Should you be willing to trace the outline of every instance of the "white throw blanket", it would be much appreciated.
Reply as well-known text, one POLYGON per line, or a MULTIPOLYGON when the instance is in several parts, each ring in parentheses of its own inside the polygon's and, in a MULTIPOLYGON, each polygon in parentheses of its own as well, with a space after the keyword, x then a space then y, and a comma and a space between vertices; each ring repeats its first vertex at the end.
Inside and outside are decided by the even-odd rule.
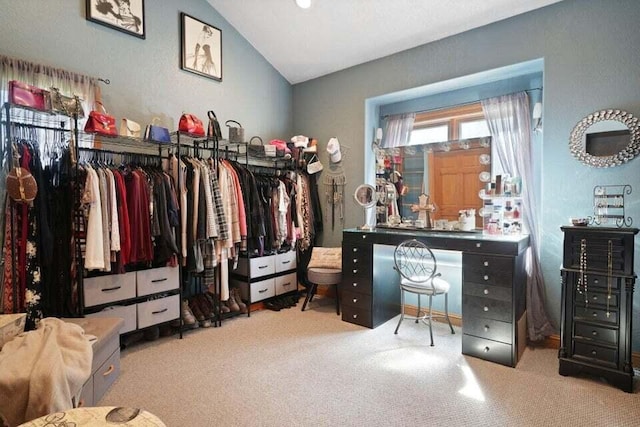
POLYGON ((73 408, 72 398, 79 394, 83 385, 88 379, 91 373, 93 353, 90 338, 80 326, 54 318, 45 318, 39 322, 38 329, 23 333, 6 343, 0 352, 0 420, 3 416, 10 426, 15 426, 43 415, 73 408))

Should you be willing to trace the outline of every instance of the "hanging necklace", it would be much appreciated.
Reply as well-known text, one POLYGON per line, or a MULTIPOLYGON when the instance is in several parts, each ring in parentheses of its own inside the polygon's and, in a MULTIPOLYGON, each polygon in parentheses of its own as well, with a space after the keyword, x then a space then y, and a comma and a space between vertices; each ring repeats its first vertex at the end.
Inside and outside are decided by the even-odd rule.
POLYGON ((607 308, 606 315, 608 319, 610 316, 610 304, 612 289, 612 242, 610 239, 608 242, 608 256, 607 265, 608 267, 607 286, 608 291, 607 296, 607 308))
POLYGON ((577 283, 577 289, 576 289, 579 294, 584 294, 585 301, 585 305, 588 305, 587 286, 587 276, 586 272, 587 266, 587 250, 586 239, 581 239, 580 250, 580 255, 579 266, 580 272, 577 283))

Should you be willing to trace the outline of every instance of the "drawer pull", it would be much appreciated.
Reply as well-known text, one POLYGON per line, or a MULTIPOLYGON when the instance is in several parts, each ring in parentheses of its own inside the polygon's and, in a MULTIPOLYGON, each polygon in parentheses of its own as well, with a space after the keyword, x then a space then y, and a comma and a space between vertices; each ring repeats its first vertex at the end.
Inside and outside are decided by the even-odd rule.
POLYGON ((268 267, 268 265, 261 265, 263 266, 258 266, 258 269, 263 269, 268 267))
POLYGON ((287 287, 291 285, 291 282, 287 282, 287 283, 282 284, 282 287, 287 287))
POLYGON ((599 335, 598 334, 597 331, 593 330, 595 331, 592 331, 592 335, 595 336, 599 335))
POLYGON ((356 282, 354 282, 352 283, 353 287, 357 287, 358 285, 358 283, 356 282))
POLYGON ((483 350, 486 354, 487 353, 490 351, 490 348, 487 346, 485 346, 483 350))
POLYGON ((168 308, 164 308, 164 309, 156 311, 152 311, 152 314, 160 314, 165 312, 168 311, 168 308))
POLYGON ((268 288, 263 289, 257 291, 260 293, 263 293, 268 291, 268 288))
POLYGON ((485 306, 483 309, 483 311, 488 312, 489 311, 489 307, 485 306))
POLYGON ((489 262, 488 261, 484 261, 483 264, 486 268, 487 267, 489 266, 489 262))
POLYGON ((597 312, 593 312, 592 315, 594 318, 598 317, 598 313, 597 312))
POLYGON ((489 279, 489 276, 488 275, 484 275, 483 279, 486 281, 490 280, 489 279))
POLYGON ((151 280, 151 283, 155 283, 167 281, 169 279, 167 278, 160 278, 162 279, 157 279, 151 280))
POLYGON ((354 258, 353 261, 354 264, 358 262, 358 259, 356 258, 354 258))
POLYGON ((480 248, 482 245, 480 242, 476 242, 476 248, 480 248))
POLYGON ((365 235, 360 236, 363 238, 361 239, 366 239, 367 236, 365 235))
POLYGON ((598 284, 599 283, 599 279, 594 279, 594 284, 598 284))
POLYGON ((115 369, 115 367, 112 363, 107 370, 102 374, 104 377, 109 376, 115 369))
POLYGON ((353 314, 352 317, 353 319, 357 319, 358 315, 357 314, 353 314))
POLYGON ((597 352, 596 350, 592 350, 591 353, 593 356, 597 356, 597 352))
POLYGON ((288 264, 292 261, 290 260, 285 260, 287 261, 283 261, 280 263, 284 264, 288 264))
POLYGON ((489 290, 488 289, 484 289, 483 293, 485 294, 483 295, 488 295, 489 294, 489 290))
POLYGON ((358 248, 352 248, 352 250, 354 253, 358 252, 358 248))
POLYGON ((105 292, 121 289, 120 288, 122 287, 120 286, 115 286, 117 287, 105 288, 100 291, 105 292))
POLYGON ((353 272, 353 274, 357 274, 358 270, 356 269, 354 269, 353 272))
POLYGON ((487 325, 484 326, 484 331, 487 332, 489 331, 490 327, 487 325))
POLYGON ((357 298, 353 298, 353 303, 357 303, 358 299, 357 298))

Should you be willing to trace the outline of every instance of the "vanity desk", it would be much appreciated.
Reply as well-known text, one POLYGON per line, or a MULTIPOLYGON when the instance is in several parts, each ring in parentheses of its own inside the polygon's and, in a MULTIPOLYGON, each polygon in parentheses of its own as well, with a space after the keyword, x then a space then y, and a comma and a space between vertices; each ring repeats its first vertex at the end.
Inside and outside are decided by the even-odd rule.
POLYGON ((400 313, 400 291, 397 272, 381 259, 383 251, 378 245, 395 246, 405 240, 414 238, 427 244, 430 248, 462 252, 462 353, 515 368, 526 342, 526 314, 525 310, 526 282, 524 255, 529 243, 528 235, 509 236, 495 235, 484 235, 480 232, 443 231, 396 228, 378 228, 367 230, 353 228, 343 230, 342 253, 342 281, 341 285, 342 317, 344 321, 371 328, 377 327, 400 313))

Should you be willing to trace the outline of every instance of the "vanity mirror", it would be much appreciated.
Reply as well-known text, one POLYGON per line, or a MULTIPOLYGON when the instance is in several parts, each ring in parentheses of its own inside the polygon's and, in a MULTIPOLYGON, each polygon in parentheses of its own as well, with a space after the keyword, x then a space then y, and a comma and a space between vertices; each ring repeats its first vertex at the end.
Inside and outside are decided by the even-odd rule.
POLYGON ((600 168, 617 166, 627 162, 640 154, 640 125, 637 118, 627 112, 620 110, 601 110, 588 115, 575 125, 571 133, 569 147, 573 156, 587 165, 600 168))
POLYGON ((364 223, 361 229, 373 229, 374 226, 367 224, 367 215, 368 209, 376 205, 377 200, 376 189, 374 186, 367 184, 360 184, 356 189, 354 193, 354 198, 357 204, 358 204, 363 208, 364 216, 364 223))

